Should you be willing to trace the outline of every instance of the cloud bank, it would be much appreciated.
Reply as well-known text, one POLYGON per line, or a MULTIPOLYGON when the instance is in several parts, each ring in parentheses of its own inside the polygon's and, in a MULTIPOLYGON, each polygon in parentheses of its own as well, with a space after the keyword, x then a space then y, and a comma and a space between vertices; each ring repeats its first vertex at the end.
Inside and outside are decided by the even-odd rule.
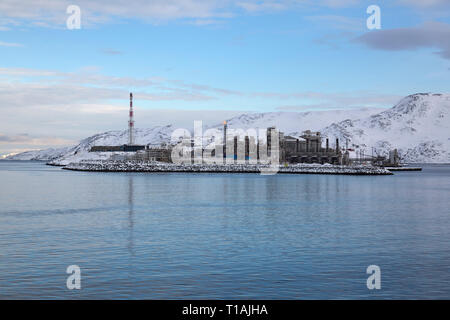
POLYGON ((428 48, 433 48, 437 50, 435 53, 445 59, 450 59, 450 24, 439 22, 428 22, 419 26, 411 28, 403 28, 380 30, 369 32, 355 39, 355 41, 363 44, 373 49, 390 51, 413 50, 428 48))
MULTIPOLYGON (((355 0, 149 0, 136 0, 132 1, 120 0, 79 0, 75 2, 68 0, 42 0, 38 2, 31 0, 23 0, 19 2, 15 0, 1 0, 0 5, 0 28, 6 29, 11 26, 26 25, 45 27, 64 27, 68 16, 66 12, 67 7, 74 4, 79 6, 81 11, 83 27, 106 23, 116 23, 126 19, 136 19, 155 24, 178 19, 185 19, 198 26, 220 23, 222 19, 227 19, 244 14, 272 13, 298 9, 300 10, 322 8, 337 9, 365 5, 361 1, 355 0)), ((397 0, 392 2, 396 5, 422 9, 429 8, 448 7, 448 0, 397 0)))

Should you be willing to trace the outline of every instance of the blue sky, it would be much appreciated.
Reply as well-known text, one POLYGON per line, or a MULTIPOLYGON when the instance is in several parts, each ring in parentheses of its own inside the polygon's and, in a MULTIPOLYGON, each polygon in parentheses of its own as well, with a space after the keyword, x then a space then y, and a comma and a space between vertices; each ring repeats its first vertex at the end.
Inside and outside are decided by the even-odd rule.
POLYGON ((375 107, 390 107, 402 97, 417 92, 447 92, 450 81, 450 1, 435 0, 357 1, 353 0, 203 1, 186 0, 122 1, 41 1, 38 5, 30 1, 3 0, 0 6, 0 155, 24 150, 66 145, 97 132, 125 128, 128 91, 134 91, 138 128, 173 123, 183 125, 195 118, 211 122, 243 112, 302 111, 375 107), (66 26, 66 9, 69 4, 79 5, 81 12, 81 29, 68 30, 66 26), (366 28, 367 7, 373 3, 381 8, 381 30, 370 30, 366 28))

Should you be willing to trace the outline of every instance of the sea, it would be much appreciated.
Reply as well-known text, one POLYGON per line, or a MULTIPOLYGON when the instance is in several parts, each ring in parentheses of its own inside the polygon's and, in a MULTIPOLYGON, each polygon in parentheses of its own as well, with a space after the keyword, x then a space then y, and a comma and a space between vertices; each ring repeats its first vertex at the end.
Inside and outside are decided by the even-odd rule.
POLYGON ((283 175, 187 173, 118 173, 70 171, 32 161, 0 161, 0 299, 431 299, 450 299, 450 165, 422 165, 422 172, 396 172, 391 176, 283 175), (379 286, 373 288, 374 275, 379 286))

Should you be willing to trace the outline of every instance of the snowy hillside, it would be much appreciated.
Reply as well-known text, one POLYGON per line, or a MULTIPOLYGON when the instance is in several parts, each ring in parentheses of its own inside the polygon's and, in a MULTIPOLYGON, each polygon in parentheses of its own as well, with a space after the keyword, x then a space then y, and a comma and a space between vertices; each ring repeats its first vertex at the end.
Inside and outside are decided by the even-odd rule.
POLYGON ((37 160, 46 161, 55 159, 62 156, 68 152, 71 148, 72 147, 66 147, 62 148, 53 148, 42 150, 38 150, 28 151, 6 157, 7 160, 37 160))
MULTIPOLYGON (((317 131, 335 122, 350 119, 357 119, 376 114, 386 109, 370 108, 361 108, 363 109, 345 110, 317 111, 309 112, 277 112, 259 113, 243 114, 228 120, 227 121, 229 128, 236 128, 244 129, 253 128, 259 128, 264 129, 271 126, 275 126, 287 134, 296 136, 301 134, 304 130, 310 130, 317 131)), ((213 127, 221 129, 223 124, 219 124, 213 127)))
MULTIPOLYGON (((371 154, 373 146, 378 154, 386 155, 390 149, 399 148, 400 155, 405 161, 410 162, 450 163, 450 94, 414 94, 403 99, 391 109, 377 109, 341 110, 306 112, 277 112, 244 114, 227 120, 229 128, 243 129, 254 128, 266 128, 270 126, 275 126, 288 135, 299 136, 305 130, 321 131, 323 135, 329 137, 332 143, 336 137, 340 138, 342 147, 347 139, 350 147, 365 150, 365 154, 371 154)), ((111 153, 89 153, 90 147, 98 145, 124 145, 127 141, 127 130, 106 132, 92 136, 83 140, 77 146, 61 149, 52 149, 22 153, 8 158, 22 160, 34 159, 45 160, 52 160, 53 163, 63 165, 85 159, 107 159, 111 153)), ((136 144, 154 144, 169 143, 171 135, 176 127, 170 125, 144 129, 136 129, 136 144)), ((222 123, 208 127, 222 129, 222 123)))
MULTIPOLYGON (((49 159, 51 164, 63 165, 84 160, 105 160, 110 157, 111 153, 105 152, 88 152, 94 146, 104 146, 123 145, 127 143, 128 136, 126 130, 122 131, 111 131, 94 135, 83 140, 77 145, 71 148, 61 156, 49 159)), ((171 134, 174 129, 171 125, 166 126, 159 126, 148 129, 135 129, 135 143, 143 145, 150 144, 160 145, 162 143, 166 143, 170 141, 171 134)))
POLYGON ((365 149, 365 154, 370 154, 373 146, 378 154, 386 154, 390 149, 398 148, 401 156, 405 162, 431 162, 450 163, 450 94, 415 94, 405 98, 392 108, 378 114, 356 120, 346 120, 334 123, 322 130, 323 134, 330 137, 339 137, 343 142, 347 139, 352 147, 359 146, 360 149, 365 149))

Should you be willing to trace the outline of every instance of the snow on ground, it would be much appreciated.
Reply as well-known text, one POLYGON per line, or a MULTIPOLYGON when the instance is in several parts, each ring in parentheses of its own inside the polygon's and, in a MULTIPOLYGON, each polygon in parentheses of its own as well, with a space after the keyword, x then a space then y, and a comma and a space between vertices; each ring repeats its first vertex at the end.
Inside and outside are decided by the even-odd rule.
POLYGON ((365 150, 365 154, 369 155, 373 146, 379 154, 386 155, 388 151, 398 147, 402 161, 421 163, 425 162, 450 163, 450 94, 414 94, 403 99, 396 105, 390 109, 371 116, 355 120, 346 120, 332 124, 321 131, 324 135, 330 137, 339 137, 344 145, 347 138, 352 148, 359 147, 365 150))
POLYGON ((5 159, 10 160, 36 160, 47 161, 55 159, 60 157, 66 154, 70 149, 70 147, 65 147, 63 148, 53 148, 42 150, 37 150, 29 151, 5 157, 5 159))
MULTIPOLYGON (((314 111, 308 112, 279 112, 257 113, 243 114, 234 118, 227 120, 228 127, 231 128, 247 129, 251 128, 258 129, 256 128, 265 129, 268 127, 275 126, 287 135, 298 136, 304 131, 308 130, 317 131, 337 121, 341 121, 347 119, 357 119, 376 114, 386 109, 372 108, 360 108, 362 109, 344 110, 314 111)), ((222 130, 223 124, 218 124, 212 127, 222 130)))

